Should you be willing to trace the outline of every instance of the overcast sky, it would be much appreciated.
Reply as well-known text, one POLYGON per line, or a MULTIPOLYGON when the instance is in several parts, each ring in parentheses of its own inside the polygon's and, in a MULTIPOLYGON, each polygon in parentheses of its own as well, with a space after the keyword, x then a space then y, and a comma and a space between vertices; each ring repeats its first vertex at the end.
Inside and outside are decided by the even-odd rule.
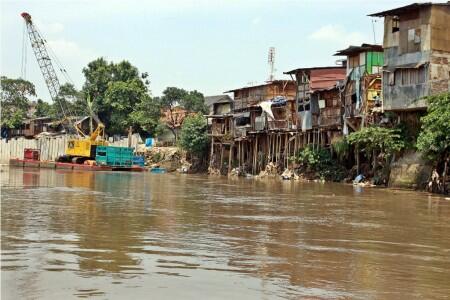
MULTIPOLYGON (((84 83, 82 68, 91 60, 100 57, 117 62, 125 59, 138 67, 140 72, 148 72, 151 77, 151 90, 153 95, 159 95, 166 86, 176 86, 191 90, 196 89, 207 95, 220 94, 227 90, 253 83, 260 83, 267 79, 269 70, 267 61, 268 49, 272 46, 276 48, 275 61, 276 79, 286 78, 283 72, 300 67, 334 65, 337 57, 332 56, 336 50, 365 42, 373 43, 375 30, 375 42, 382 43, 382 19, 367 17, 368 14, 412 3, 404 0, 350 1, 314 1, 260 0, 236 1, 212 0, 120 1, 110 0, 106 1, 75 0, 65 1, 45 0, 9 1, 1 0, 1 74, 14 78, 21 76, 21 63, 24 26, 20 13, 25 11, 29 13, 53 51, 65 67, 78 88, 84 83)), ((48 101, 50 97, 31 49, 27 36, 27 48, 26 79, 32 81, 36 86, 38 97, 48 101)), ((65 83, 64 78, 60 75, 60 82, 65 83)))

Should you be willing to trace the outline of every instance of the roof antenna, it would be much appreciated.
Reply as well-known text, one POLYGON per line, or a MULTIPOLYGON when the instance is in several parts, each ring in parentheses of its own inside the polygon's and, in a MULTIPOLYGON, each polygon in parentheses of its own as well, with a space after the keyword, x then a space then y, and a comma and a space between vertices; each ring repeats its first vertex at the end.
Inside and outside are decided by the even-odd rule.
POLYGON ((274 80, 275 74, 274 76, 275 70, 274 66, 275 60, 275 47, 270 47, 269 50, 268 56, 269 72, 269 77, 267 81, 270 82, 271 82, 274 80))
POLYGON ((374 44, 378 44, 376 42, 375 25, 376 20, 372 18, 372 24, 373 34, 374 44))

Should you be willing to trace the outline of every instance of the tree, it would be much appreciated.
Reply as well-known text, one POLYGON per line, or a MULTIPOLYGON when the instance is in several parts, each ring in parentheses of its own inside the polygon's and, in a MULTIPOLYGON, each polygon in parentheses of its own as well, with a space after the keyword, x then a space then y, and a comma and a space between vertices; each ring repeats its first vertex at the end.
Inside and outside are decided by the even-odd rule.
POLYGON ((110 107, 109 132, 119 133, 130 126, 137 125, 131 117, 137 106, 138 106, 149 97, 146 92, 142 87, 137 80, 130 80, 125 82, 121 81, 111 82, 105 94, 104 104, 110 107))
POLYGON ((380 154, 384 159, 385 162, 383 167, 387 166, 393 155, 401 150, 405 147, 405 142, 404 138, 401 134, 400 130, 396 129, 386 128, 375 126, 370 127, 366 127, 356 132, 352 132, 347 138, 348 143, 355 146, 355 152, 358 156, 360 151, 365 152, 368 159, 373 158, 373 172, 375 173, 377 166, 377 159, 380 154))
POLYGON ((127 61, 123 61, 116 64, 112 62, 107 62, 104 58, 99 58, 89 63, 87 67, 82 70, 86 79, 83 88, 83 93, 90 96, 94 99, 93 108, 106 127, 106 132, 110 134, 124 133, 130 125, 136 128, 134 130, 143 130, 139 126, 140 123, 147 123, 143 120, 144 114, 140 114, 134 113, 142 103, 146 102, 150 96, 148 89, 149 82, 147 73, 139 74, 139 70, 127 61), (139 118, 139 123, 137 123, 135 118, 139 118))
POLYGON ((421 118, 421 122, 422 124, 417 143, 417 147, 429 160, 438 162, 439 161, 448 158, 450 150, 450 93, 446 93, 438 96, 433 96, 428 98, 428 102, 427 115, 421 118))
POLYGON ((38 99, 36 103, 34 115, 36 117, 43 117, 56 116, 56 113, 53 105, 40 99, 38 99))
POLYGON ((174 136, 176 142, 178 139, 178 134, 177 130, 182 124, 186 115, 186 112, 181 110, 180 104, 183 100, 189 93, 183 89, 175 87, 168 87, 163 91, 163 95, 161 98, 157 98, 160 104, 162 110, 164 123, 165 123, 174 136))
POLYGON ((23 79, 11 79, 4 76, 0 76, 1 86, 1 127, 10 128, 16 128, 22 124, 27 115, 30 104, 30 100, 29 97, 36 96, 34 85, 30 82, 23 79))
POLYGON ((194 155, 198 157, 204 154, 208 144, 207 126, 207 122, 204 116, 200 114, 197 114, 186 117, 181 128, 179 144, 183 149, 194 155))
MULTIPOLYGON (((448 166, 450 158, 450 93, 446 93, 440 95, 428 97, 428 102, 427 115, 421 118, 422 125, 417 142, 417 148, 428 160, 433 161, 436 167, 438 174, 442 174, 444 181, 448 171, 448 166)), ((444 183, 441 189, 442 192, 446 192, 446 187, 444 183)))
POLYGON ((181 99, 181 103, 180 103, 184 108, 185 109, 190 112, 197 112, 205 114, 207 112, 207 108, 204 102, 204 95, 196 90, 187 93, 184 98, 181 99))
POLYGON ((189 92, 181 88, 173 87, 167 87, 163 92, 163 96, 159 100, 164 117, 164 122, 174 135, 176 141, 178 138, 178 134, 177 130, 181 127, 186 117, 192 113, 206 113, 207 109, 204 103, 204 98, 203 94, 195 90, 189 92))
POLYGON ((59 92, 56 99, 51 104, 40 99, 37 100, 35 108, 34 117, 50 117, 56 119, 64 119, 63 109, 66 116, 83 116, 88 115, 87 105, 82 92, 78 91, 73 85, 74 84, 66 83, 62 85, 61 84, 59 92))
POLYGON ((160 122, 159 121, 161 116, 160 103, 154 98, 148 96, 143 99, 143 101, 138 104, 131 114, 130 116, 132 120, 133 124, 137 124, 141 129, 143 131, 147 133, 148 135, 153 136, 157 135, 161 130, 160 122))
POLYGON ((56 111, 60 112, 59 115, 61 115, 61 104, 68 115, 79 116, 83 116, 88 114, 88 111, 84 93, 76 89, 74 85, 69 83, 64 83, 66 84, 61 85, 57 98, 57 103, 53 103, 56 111))

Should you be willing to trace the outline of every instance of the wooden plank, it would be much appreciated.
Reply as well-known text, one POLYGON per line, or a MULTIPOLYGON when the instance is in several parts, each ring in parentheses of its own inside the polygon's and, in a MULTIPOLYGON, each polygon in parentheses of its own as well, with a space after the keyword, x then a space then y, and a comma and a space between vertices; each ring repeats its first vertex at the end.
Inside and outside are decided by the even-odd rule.
POLYGON ((40 167, 43 168, 55 169, 56 167, 56 162, 50 161, 41 161, 40 163, 40 167))
POLYGON ((39 168, 40 166, 40 161, 28 160, 24 160, 24 168, 39 168))

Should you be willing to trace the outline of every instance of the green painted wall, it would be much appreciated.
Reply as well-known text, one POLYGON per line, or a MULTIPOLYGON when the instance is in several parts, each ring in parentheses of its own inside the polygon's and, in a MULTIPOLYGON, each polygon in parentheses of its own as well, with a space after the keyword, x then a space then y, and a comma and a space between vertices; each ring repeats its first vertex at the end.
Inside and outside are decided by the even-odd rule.
POLYGON ((384 62, 384 56, 383 52, 367 52, 366 55, 366 69, 367 73, 372 74, 372 67, 375 66, 379 66, 379 67, 383 66, 384 62))

